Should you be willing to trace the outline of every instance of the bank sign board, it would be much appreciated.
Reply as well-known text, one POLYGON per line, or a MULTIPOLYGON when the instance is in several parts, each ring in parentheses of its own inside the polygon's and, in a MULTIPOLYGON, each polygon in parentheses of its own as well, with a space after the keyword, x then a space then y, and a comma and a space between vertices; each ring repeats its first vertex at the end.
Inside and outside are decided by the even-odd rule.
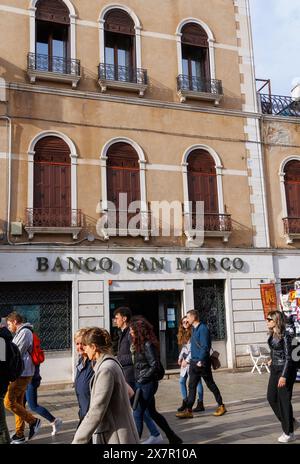
MULTIPOLYGON (((161 271, 171 272, 175 271, 180 272, 208 272, 229 271, 243 271, 246 263, 239 257, 232 258, 224 257, 217 259, 213 257, 175 257, 175 261, 164 257, 154 258, 156 257, 135 257, 129 256, 125 258, 124 266, 127 271, 142 273, 153 272, 163 272, 161 271)), ((81 257, 56 257, 52 258, 44 257, 36 257, 37 263, 36 272, 46 272, 48 271, 57 273, 82 271, 94 273, 97 272, 111 272, 120 267, 120 263, 108 257, 89 257, 85 258, 81 257)))

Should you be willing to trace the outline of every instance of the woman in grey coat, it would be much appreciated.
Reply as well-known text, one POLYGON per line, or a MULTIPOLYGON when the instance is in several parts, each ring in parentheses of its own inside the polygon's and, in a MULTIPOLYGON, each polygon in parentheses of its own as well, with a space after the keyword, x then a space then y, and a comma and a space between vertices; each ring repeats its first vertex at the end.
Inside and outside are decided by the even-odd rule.
POLYGON ((89 359, 95 363, 94 367, 95 375, 91 382, 91 397, 89 410, 77 430, 72 443, 75 444, 87 444, 92 436, 94 444, 135 444, 139 443, 139 438, 135 424, 129 399, 127 386, 121 366, 118 362, 111 354, 111 340, 110 336, 106 330, 98 328, 91 328, 86 332, 82 338, 84 349, 89 359))

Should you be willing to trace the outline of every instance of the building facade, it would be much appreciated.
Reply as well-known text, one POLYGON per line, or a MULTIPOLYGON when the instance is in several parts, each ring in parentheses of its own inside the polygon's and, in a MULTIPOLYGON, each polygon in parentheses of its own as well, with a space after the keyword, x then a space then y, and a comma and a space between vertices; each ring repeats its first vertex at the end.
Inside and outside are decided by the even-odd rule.
POLYGON ((41 334, 47 354, 42 373, 45 381, 67 381, 72 378, 76 357, 72 335, 78 328, 98 325, 113 331, 112 312, 120 305, 130 305, 135 314, 143 314, 152 322, 159 337, 162 361, 169 370, 176 367, 178 351, 176 337, 179 321, 188 310, 197 307, 212 330, 214 348, 220 351, 222 366, 230 368, 248 365, 247 344, 266 342, 266 330, 259 288, 260 283, 278 280, 278 265, 283 255, 275 249, 277 243, 286 250, 273 216, 279 213, 269 200, 279 194, 275 188, 271 193, 272 168, 265 165, 265 145, 261 139, 261 113, 256 93, 248 0, 216 0, 192 2, 185 0, 121 0, 115 4, 100 0, 36 0, 0 0, 0 71, 1 83, 0 114, 1 212, 0 273, 1 317, 13 309, 21 311, 41 334), (203 243, 194 242, 193 235, 199 214, 196 204, 204 201, 203 243), (163 211, 171 207, 182 221, 179 228, 165 215, 157 221, 153 208, 158 203, 163 211), (127 209, 134 202, 140 202, 137 209, 127 209), (170 232, 160 233, 170 223, 170 232))

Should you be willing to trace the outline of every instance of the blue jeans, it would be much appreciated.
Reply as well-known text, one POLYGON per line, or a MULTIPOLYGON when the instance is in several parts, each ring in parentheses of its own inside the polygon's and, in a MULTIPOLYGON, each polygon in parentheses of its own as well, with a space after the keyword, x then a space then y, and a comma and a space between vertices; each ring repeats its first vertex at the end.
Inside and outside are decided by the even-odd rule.
MULTIPOLYGON (((188 373, 186 373, 184 377, 180 376, 179 380, 181 393, 183 399, 187 399, 188 395, 187 389, 187 385, 188 373)), ((203 401, 203 394, 204 396, 203 386, 200 378, 199 382, 197 386, 198 398, 199 401, 203 401)))
POLYGON ((38 405, 37 400, 37 387, 35 387, 31 384, 30 383, 27 387, 26 392, 26 400, 31 411, 35 412, 50 422, 54 422, 55 418, 45 407, 38 405))
POLYGON ((155 394, 158 388, 158 382, 155 381, 144 384, 136 384, 136 390, 140 388, 139 396, 139 400, 138 405, 133 414, 137 429, 140 437, 142 436, 143 428, 143 423, 145 412, 148 409, 150 415, 152 420, 164 431, 166 435, 169 440, 173 438, 175 434, 164 417, 156 410, 155 403, 155 394))
MULTIPOLYGON (((152 436, 157 437, 161 434, 160 433, 151 417, 149 412, 147 408, 144 413, 144 419, 143 419, 151 435, 152 436)), ((129 384, 134 391, 136 390, 136 384, 131 382, 129 382, 129 384)))

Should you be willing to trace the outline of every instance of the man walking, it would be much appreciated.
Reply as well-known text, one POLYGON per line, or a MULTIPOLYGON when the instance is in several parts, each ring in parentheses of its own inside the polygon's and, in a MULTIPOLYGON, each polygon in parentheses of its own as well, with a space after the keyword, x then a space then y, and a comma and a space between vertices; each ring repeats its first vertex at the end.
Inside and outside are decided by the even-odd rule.
POLYGON ((219 390, 213 379, 210 358, 211 343, 210 334, 207 325, 200 321, 200 316, 198 310, 190 310, 187 314, 188 323, 192 325, 191 350, 191 354, 189 374, 189 393, 187 401, 187 406, 185 410, 176 414, 176 417, 181 418, 193 418, 192 409, 195 401, 197 384, 202 377, 209 389, 213 393, 218 404, 218 406, 213 416, 221 416, 227 412, 219 390))
POLYGON ((38 432, 41 422, 42 421, 29 413, 24 406, 24 396, 26 392, 27 385, 31 382, 35 368, 30 355, 33 347, 33 335, 30 329, 31 325, 23 322, 23 317, 16 312, 11 312, 6 318, 8 328, 12 334, 14 334, 13 342, 18 346, 24 363, 24 369, 20 377, 9 384, 7 392, 4 399, 5 408, 12 412, 15 416, 15 424, 16 430, 11 441, 12 444, 21 444, 25 442, 25 437, 24 433, 26 421, 29 425, 29 432, 28 441, 38 432))
MULTIPOLYGON (((135 390, 136 386, 132 356, 130 348, 132 343, 129 330, 129 325, 132 315, 130 308, 126 307, 119 307, 114 312, 115 323, 120 332, 119 333, 118 347, 117 358, 122 366, 126 381, 130 385, 133 390, 135 390)), ((163 442, 163 438, 150 416, 148 409, 144 414, 144 421, 151 434, 149 438, 142 443, 144 444, 159 444, 163 442)))
POLYGON ((8 429, 6 419, 4 404, 4 398, 8 388, 9 382, 9 360, 7 355, 11 351, 8 349, 8 345, 11 344, 12 336, 8 329, 4 326, 0 325, 0 444, 10 444, 10 438, 8 429))

